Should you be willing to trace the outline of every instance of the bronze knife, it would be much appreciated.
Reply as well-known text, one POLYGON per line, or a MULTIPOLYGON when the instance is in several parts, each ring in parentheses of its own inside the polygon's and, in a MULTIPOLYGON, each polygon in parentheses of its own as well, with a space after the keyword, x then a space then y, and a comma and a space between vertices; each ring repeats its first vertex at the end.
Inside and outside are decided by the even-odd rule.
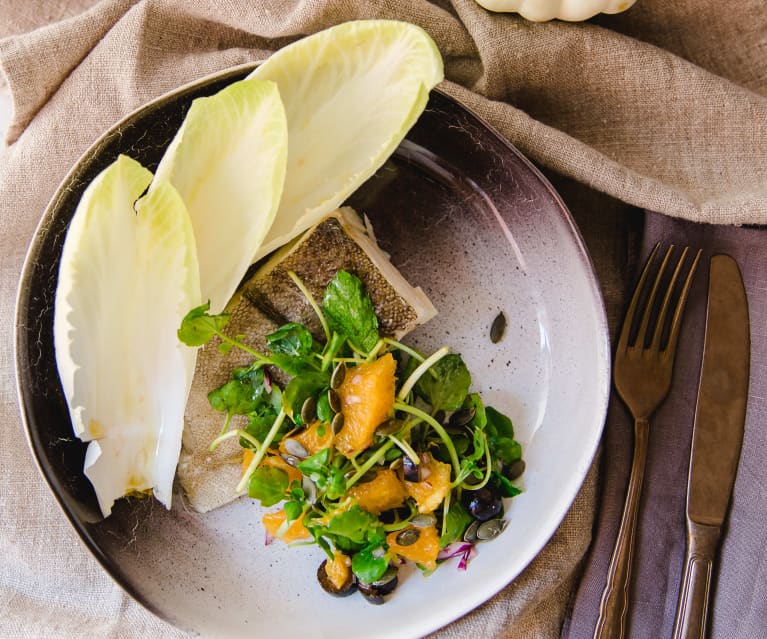
POLYGON ((750 371, 750 326, 746 293, 737 263, 727 254, 711 257, 704 348, 693 433, 686 505, 687 550, 673 639, 702 639, 705 635, 708 615, 713 564, 734 485, 743 438, 750 371))

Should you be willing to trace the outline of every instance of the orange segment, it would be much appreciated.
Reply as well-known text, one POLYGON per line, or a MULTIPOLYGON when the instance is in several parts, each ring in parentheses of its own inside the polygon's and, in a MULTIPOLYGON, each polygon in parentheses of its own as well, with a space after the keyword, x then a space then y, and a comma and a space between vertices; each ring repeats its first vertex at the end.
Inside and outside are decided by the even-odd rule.
POLYGON ((254 451, 246 448, 247 449, 243 449, 242 458, 242 469, 241 474, 244 475, 247 471, 255 455, 254 451))
POLYGON ((307 539, 311 536, 309 532, 303 525, 303 514, 289 525, 283 534, 279 536, 280 529, 286 518, 286 514, 283 508, 277 511, 268 512, 263 515, 262 521, 264 526, 271 537, 280 539, 286 543, 290 543, 298 540, 307 539))
POLYGON ((341 401, 344 426, 336 437, 336 448, 345 456, 350 457, 360 452, 372 444, 375 429, 389 417, 393 407, 395 396, 395 379, 396 363, 390 352, 372 362, 363 364, 349 370, 344 381, 338 390, 341 401))
POLYGON ((439 536, 435 526, 431 526, 424 528, 418 528, 410 526, 402 531, 396 531, 388 534, 386 540, 390 550, 394 553, 403 558, 411 561, 429 570, 434 570, 436 567, 436 561, 439 551, 439 536), (414 543, 407 545, 400 545, 397 541, 398 536, 404 532, 404 530, 409 530, 418 531, 418 538, 414 543))
POLYGON ((365 483, 357 484, 350 489, 347 494, 356 499, 359 506, 368 512, 378 515, 384 511, 402 506, 407 496, 405 488, 394 470, 386 469, 378 472, 373 480, 365 483))
MULTIPOLYGON (((288 438, 298 441, 306 450, 311 456, 324 449, 333 446, 334 435, 329 424, 323 424, 319 421, 316 421, 305 429, 298 433, 289 435, 288 438), (320 433, 324 428, 324 432, 320 433)), ((284 447, 284 439, 280 444, 280 449, 283 453, 287 452, 284 447)))
POLYGON ((338 550, 333 550, 334 557, 333 561, 328 560, 324 567, 329 580, 338 591, 342 590, 349 581, 351 568, 351 562, 350 558, 338 550))
POLYGON ((444 500, 450 489, 450 483, 451 465, 430 458, 426 461, 422 461, 421 466, 422 480, 418 482, 404 481, 404 486, 408 495, 416 500, 420 514, 430 513, 437 509, 444 500))

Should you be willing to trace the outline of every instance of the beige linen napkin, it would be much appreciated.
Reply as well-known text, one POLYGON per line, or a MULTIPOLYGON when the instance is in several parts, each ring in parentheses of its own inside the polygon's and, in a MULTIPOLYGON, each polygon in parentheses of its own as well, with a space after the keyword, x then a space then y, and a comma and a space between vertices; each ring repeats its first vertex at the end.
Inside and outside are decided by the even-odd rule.
MULTIPOLYGON (((547 170, 575 214, 595 259, 612 327, 618 319, 626 260, 638 219, 626 203, 689 219, 722 223, 767 222, 767 99, 763 93, 767 67, 767 8, 762 0, 749 0, 725 7, 713 0, 640 0, 628 13, 579 24, 526 22, 518 16, 490 14, 470 0, 354 0, 187 2, 180 0, 54 0, 33 4, 0 0, 0 61, 14 101, 14 116, 0 160, 0 415, 6 436, 0 454, 3 482, 0 503, 0 637, 180 637, 185 635, 151 616, 114 585, 78 541, 37 472, 26 447, 15 398, 12 349, 14 296, 23 256, 41 214, 63 175, 95 138, 118 119, 155 96, 208 73, 245 61, 258 60, 295 38, 342 21, 360 18, 396 18, 419 23, 433 36, 444 56, 447 80, 442 87, 475 110, 518 147, 547 170)), ((542 553, 515 582, 481 608, 438 633, 441 637, 557 637, 579 565, 589 544, 596 500, 596 464, 568 516, 542 553)))

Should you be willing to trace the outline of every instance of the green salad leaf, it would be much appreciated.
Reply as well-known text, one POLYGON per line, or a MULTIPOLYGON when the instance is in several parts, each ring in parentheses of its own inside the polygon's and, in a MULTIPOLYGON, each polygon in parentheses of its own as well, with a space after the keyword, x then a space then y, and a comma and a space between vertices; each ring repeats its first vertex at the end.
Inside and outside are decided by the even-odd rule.
POLYGON ((269 507, 275 505, 284 499, 289 486, 289 478, 287 473, 282 469, 270 466, 259 466, 250 477, 248 484, 248 495, 253 498, 259 499, 264 507, 269 507))
POLYGON ((352 561, 352 570, 359 580, 365 583, 373 583, 382 577, 388 568, 390 559, 384 548, 376 543, 374 543, 363 548, 354 554, 352 561))
POLYGON ((292 378, 285 387, 282 398, 282 404, 288 416, 292 418, 297 424, 302 425, 303 423, 301 416, 302 408, 306 400, 310 398, 316 398, 322 389, 328 387, 329 383, 329 374, 326 372, 304 372, 292 378))
POLYGON ((505 464, 509 464, 522 458, 522 450, 521 446, 514 438, 514 431, 512 422, 509 418, 492 407, 488 406, 485 410, 487 418, 487 424, 486 429, 489 436, 489 444, 491 452, 494 456, 505 464))
POLYGON ((230 321, 230 316, 227 312, 216 315, 209 314, 210 304, 210 300, 206 303, 196 307, 189 311, 183 319, 180 327, 177 332, 178 337, 181 342, 189 346, 200 346, 207 343, 215 336, 220 335, 223 330, 230 321))
POLYGON ((323 298, 322 308, 331 329, 348 339, 350 343, 365 353, 371 351, 379 341, 378 322, 372 302, 360 279, 347 271, 341 270, 330 280, 323 298))
POLYGON ((449 544, 462 539, 464 532, 473 519, 460 501, 456 501, 451 503, 446 514, 443 515, 444 519, 443 533, 440 538, 440 547, 443 548, 449 544))
POLYGON ((295 357, 305 357, 311 355, 314 351, 314 340, 310 332, 303 326, 297 323, 291 322, 282 326, 276 331, 266 336, 267 346, 272 353, 279 353, 295 357))
POLYGON ((301 472, 312 480, 316 485, 318 490, 326 494, 329 499, 338 499, 346 493, 346 480, 343 469, 331 462, 331 450, 326 448, 300 462, 297 467, 301 472))
POLYGON ((434 410, 454 411, 462 407, 468 394, 471 383, 471 376, 461 356, 457 354, 448 354, 432 365, 428 372, 420 377, 415 387, 416 392, 431 405, 434 410))

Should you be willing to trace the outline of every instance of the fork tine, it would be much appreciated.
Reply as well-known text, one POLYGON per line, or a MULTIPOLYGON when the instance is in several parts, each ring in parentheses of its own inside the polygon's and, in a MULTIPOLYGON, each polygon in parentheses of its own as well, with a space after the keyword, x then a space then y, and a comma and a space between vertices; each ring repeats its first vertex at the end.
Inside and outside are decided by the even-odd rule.
MULTIPOLYGON (((684 247, 675 267, 670 281, 668 284, 657 319, 652 340, 651 347, 655 350, 660 350, 661 342, 663 335, 663 329, 673 293, 688 251, 688 247, 684 247)), ((680 298, 679 302, 683 301, 680 298)))
POLYGON ((617 347, 619 351, 625 350, 628 346, 632 327, 634 323, 634 317, 636 313, 640 297, 649 273, 650 267, 661 244, 657 243, 651 252, 644 266, 630 302, 623 324, 617 347))
POLYGON ((673 317, 666 349, 672 358, 674 357, 679 335, 680 334, 681 320, 695 271, 702 253, 700 248, 696 254, 685 281, 673 317))
POLYGON ((646 341, 647 331, 653 307, 662 277, 664 273, 674 247, 673 243, 668 248, 664 256, 655 278, 653 285, 645 306, 640 326, 637 334, 635 343, 639 348, 643 348, 646 341))

